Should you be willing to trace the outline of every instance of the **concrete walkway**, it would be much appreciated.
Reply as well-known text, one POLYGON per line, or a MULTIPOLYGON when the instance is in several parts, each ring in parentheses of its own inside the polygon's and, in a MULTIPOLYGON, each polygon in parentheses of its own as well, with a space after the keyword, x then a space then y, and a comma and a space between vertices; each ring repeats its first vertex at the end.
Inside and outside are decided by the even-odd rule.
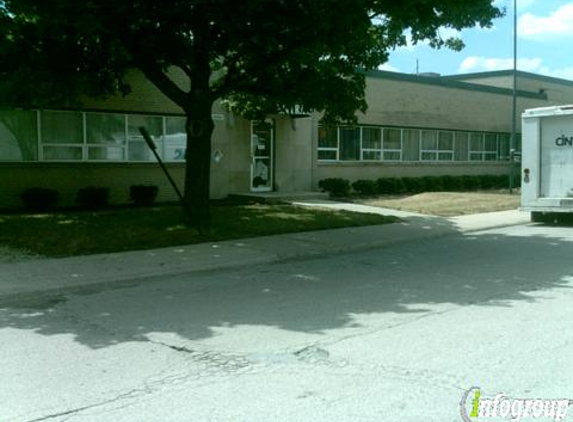
POLYGON ((43 259, 12 263, 0 263, 0 297, 6 299, 10 297, 60 289, 72 290, 82 290, 91 285, 111 284, 118 286, 144 278, 192 272, 208 271, 295 259, 299 259, 380 247, 391 244, 412 241, 416 241, 486 229, 528 223, 530 214, 515 210, 449 218, 444 218, 362 205, 338 203, 321 199, 295 202, 299 205, 323 207, 398 216, 402 219, 401 223, 362 227, 307 232, 148 250, 74 257, 58 259, 43 259))

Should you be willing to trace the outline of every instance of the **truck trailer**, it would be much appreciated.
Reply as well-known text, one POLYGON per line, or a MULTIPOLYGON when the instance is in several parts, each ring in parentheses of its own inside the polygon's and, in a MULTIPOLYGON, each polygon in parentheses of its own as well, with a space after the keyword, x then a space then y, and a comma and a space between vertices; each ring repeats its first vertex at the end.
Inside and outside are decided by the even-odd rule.
POLYGON ((522 210, 531 212, 531 219, 535 222, 552 222, 573 214, 573 105, 558 106, 529 109, 522 114, 522 141, 521 206, 522 210))

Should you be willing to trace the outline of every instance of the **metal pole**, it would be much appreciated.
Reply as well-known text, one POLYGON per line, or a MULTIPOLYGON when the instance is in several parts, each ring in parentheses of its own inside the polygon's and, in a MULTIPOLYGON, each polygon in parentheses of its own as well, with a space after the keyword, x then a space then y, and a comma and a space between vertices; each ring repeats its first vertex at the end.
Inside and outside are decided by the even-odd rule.
POLYGON ((514 171, 515 164, 514 163, 517 143, 516 136, 516 120, 517 106, 516 102, 517 98, 517 0, 513 0, 514 11, 513 20, 513 79, 512 102, 512 123, 510 143, 510 171, 509 190, 510 194, 513 193, 514 171))
POLYGON ((180 191, 175 182, 171 176, 168 171, 157 152, 157 147, 145 127, 139 127, 139 130, 151 151, 152 151, 159 164, 178 196, 181 202, 183 202, 183 197, 180 191))

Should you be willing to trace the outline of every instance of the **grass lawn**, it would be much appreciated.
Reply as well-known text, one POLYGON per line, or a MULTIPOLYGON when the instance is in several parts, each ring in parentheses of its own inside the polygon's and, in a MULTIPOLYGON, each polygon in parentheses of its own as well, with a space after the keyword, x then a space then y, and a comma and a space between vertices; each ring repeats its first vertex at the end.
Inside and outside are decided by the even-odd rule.
POLYGON ((194 229, 180 224, 181 208, 174 206, 117 209, 98 212, 73 212, 26 215, 17 214, 0 215, 0 245, 52 257, 58 257, 154 248, 197 243, 295 232, 356 226, 375 225, 396 222, 396 218, 377 215, 314 209, 289 205, 232 205, 212 207, 212 227, 210 236, 202 236, 194 229))
POLYGON ((498 192, 486 191, 488 192, 431 192, 396 198, 383 197, 362 199, 355 201, 363 204, 390 208, 395 209, 445 217, 515 209, 520 205, 520 197, 519 193, 510 194, 502 191, 498 192))

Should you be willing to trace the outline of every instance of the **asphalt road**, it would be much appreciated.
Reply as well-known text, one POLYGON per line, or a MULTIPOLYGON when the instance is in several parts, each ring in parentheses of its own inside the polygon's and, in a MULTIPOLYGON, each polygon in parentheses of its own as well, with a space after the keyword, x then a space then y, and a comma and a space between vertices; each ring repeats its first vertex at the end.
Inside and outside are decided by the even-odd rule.
POLYGON ((282 422, 383 421, 462 421, 460 403, 467 390, 478 386, 483 397, 503 393, 512 398, 573 399, 573 228, 527 225, 425 241, 399 244, 363 252, 220 272, 162 277, 112 289, 92 289, 81 294, 51 294, 0 304, 0 422, 63 421, 101 422, 146 421, 282 422))

